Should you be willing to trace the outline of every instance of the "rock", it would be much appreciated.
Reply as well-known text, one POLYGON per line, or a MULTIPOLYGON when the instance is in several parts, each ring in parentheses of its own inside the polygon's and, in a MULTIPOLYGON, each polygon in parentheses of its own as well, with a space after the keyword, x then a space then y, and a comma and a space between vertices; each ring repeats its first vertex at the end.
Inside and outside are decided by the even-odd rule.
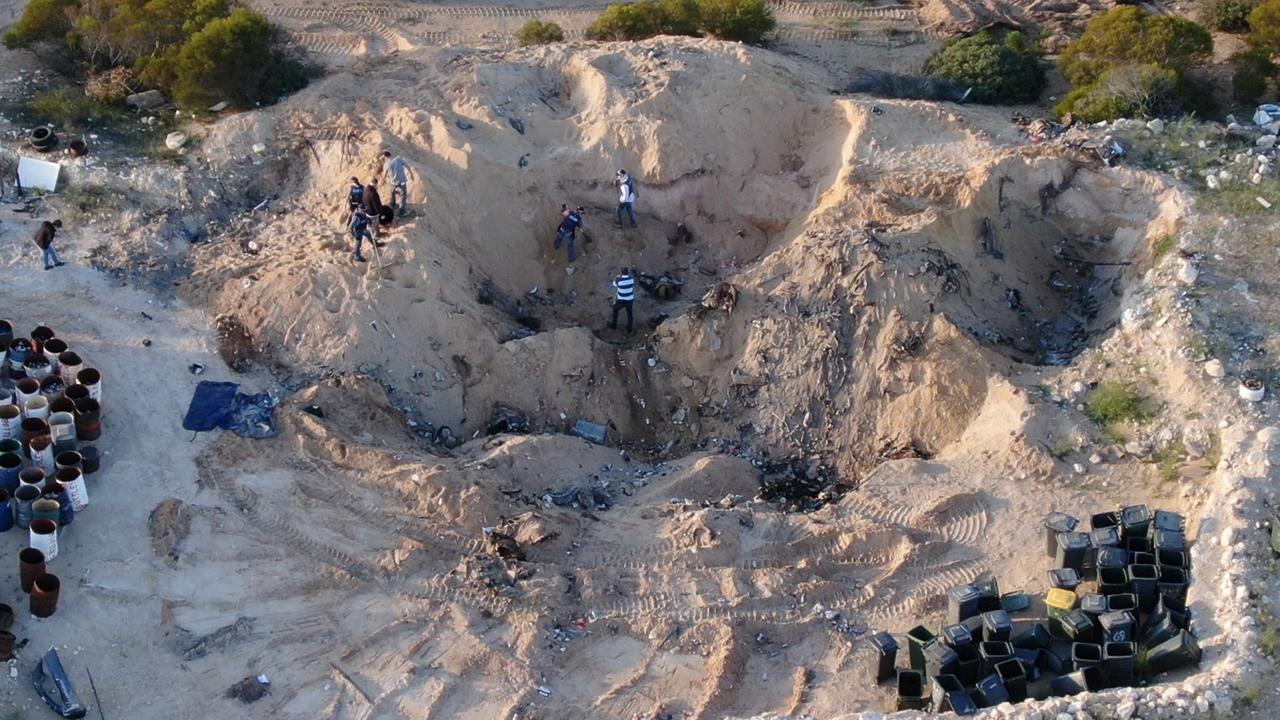
POLYGON ((222 101, 209 107, 207 111, 216 113, 226 109, 229 105, 229 101, 222 101))
POLYGON ((185 133, 178 131, 169 133, 166 137, 165 142, 166 147, 171 150, 177 150, 184 146, 188 139, 187 135, 185 133))
POLYGON ((143 110, 151 109, 163 104, 165 101, 164 95, 158 90, 150 90, 139 93, 135 93, 127 96, 125 100, 127 105, 132 108, 143 110))
POLYGON ((1136 702, 1129 700, 1124 700, 1116 706, 1116 716, 1117 720, 1130 720, 1136 712, 1137 706, 1136 702))
POLYGON ((1215 190, 1219 189, 1220 185, 1218 178, 1214 175, 1209 175, 1206 179, 1206 183, 1207 187, 1211 190, 1215 190))
POLYGON ((1264 135, 1256 139, 1255 144, 1257 147, 1266 149, 1274 147, 1276 145, 1277 139, 1276 135, 1264 135))
POLYGON ((1164 121, 1157 118, 1149 121, 1146 124, 1147 129, 1155 135, 1159 135, 1164 131, 1165 127, 1164 121))
POLYGON ((1187 451, 1188 459, 1194 460, 1204 457, 1208 452, 1211 444, 1209 435, 1206 429, 1198 424, 1192 424, 1184 428, 1182 434, 1182 441, 1187 451))
POLYGON ((1099 465, 1103 463, 1104 459, 1100 454, 1094 452, 1089 458, 1089 462, 1094 465, 1099 465))
POLYGON ((1225 377, 1225 368, 1222 362, 1218 359, 1214 358, 1207 361, 1204 365, 1204 371, 1207 376, 1218 379, 1225 377))
POLYGON ((1186 285, 1194 284, 1198 278, 1199 270, 1194 264, 1184 259, 1179 266, 1177 276, 1179 281, 1186 285))
POLYGON ((1087 469, 1084 465, 1076 462, 1073 466, 1073 470, 1076 474, 1081 475, 1087 474, 1087 469))
POLYGON ((1207 714, 1210 708, 1210 704, 1205 697, 1201 696, 1196 698, 1195 703, 1195 709, 1198 714, 1207 714))
POLYGON ((260 154, 266 151, 266 145, 263 143, 255 143, 251 148, 253 152, 260 154))

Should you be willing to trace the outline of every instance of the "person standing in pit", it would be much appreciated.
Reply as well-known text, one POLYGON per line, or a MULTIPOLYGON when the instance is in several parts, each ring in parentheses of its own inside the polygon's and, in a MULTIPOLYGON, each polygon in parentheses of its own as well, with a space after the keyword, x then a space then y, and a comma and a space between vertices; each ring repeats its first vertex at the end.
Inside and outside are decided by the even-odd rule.
POLYGON ((631 269, 627 267, 623 267, 613 281, 613 286, 615 290, 615 298, 612 309, 612 318, 609 329, 617 329, 618 316, 620 311, 625 310, 627 318, 627 334, 633 333, 633 308, 635 293, 636 279, 631 269))
POLYGON ((59 258, 53 245, 54 238, 58 230, 62 227, 62 222, 59 218, 51 222, 45 221, 41 223, 34 237, 34 242, 41 250, 45 270, 50 270, 56 267, 61 267, 65 265, 59 258))
POLYGON ((366 258, 361 253, 362 241, 367 238, 371 243, 376 242, 370 230, 370 219, 363 206, 356 206, 353 210, 349 226, 350 231, 355 241, 353 257, 356 262, 366 262, 366 258))
POLYGON ((409 168, 407 161, 399 155, 393 157, 391 151, 384 151, 382 155, 384 162, 383 173, 390 176, 392 184, 391 206, 398 215, 403 215, 407 209, 407 175, 409 168))
POLYGON ((349 209, 348 224, 350 223, 351 217, 356 209, 363 206, 363 198, 364 188, 363 184, 358 177, 350 177, 351 184, 348 190, 348 199, 349 209))
POLYGON ((558 228, 554 244, 554 248, 558 250, 563 242, 568 244, 568 261, 572 264, 576 259, 576 251, 575 247, 576 233, 582 222, 582 214, 586 211, 580 206, 575 209, 569 209, 566 205, 562 205, 562 220, 558 228))
POLYGON ((380 233, 380 225, 379 220, 383 211, 383 205, 381 202, 376 179, 371 179, 364 189, 362 197, 362 203, 372 232, 375 237, 380 233))
POLYGON ((634 207, 637 196, 634 181, 624 169, 618 169, 615 182, 619 189, 619 200, 617 210, 618 222, 619 226, 625 226, 624 213, 629 220, 632 228, 638 227, 634 207))

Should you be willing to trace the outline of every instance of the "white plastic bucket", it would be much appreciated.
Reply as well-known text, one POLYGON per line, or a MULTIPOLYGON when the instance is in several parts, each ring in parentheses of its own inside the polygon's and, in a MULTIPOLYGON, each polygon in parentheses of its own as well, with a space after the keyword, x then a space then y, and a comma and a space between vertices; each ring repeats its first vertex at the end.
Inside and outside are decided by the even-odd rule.
POLYGON ((1240 382, 1238 389, 1238 394, 1241 399, 1250 402, 1260 402, 1265 395, 1265 386, 1259 381, 1252 379, 1245 379, 1240 382))
POLYGON ((26 404, 24 415, 28 418, 33 418, 48 419, 50 414, 49 404, 49 400, 42 396, 36 396, 29 399, 26 404))

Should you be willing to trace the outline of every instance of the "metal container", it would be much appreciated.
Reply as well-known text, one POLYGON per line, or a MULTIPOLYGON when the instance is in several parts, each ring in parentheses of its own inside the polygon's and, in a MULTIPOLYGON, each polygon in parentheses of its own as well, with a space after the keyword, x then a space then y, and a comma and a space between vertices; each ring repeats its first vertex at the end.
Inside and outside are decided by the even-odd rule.
POLYGON ((37 549, 43 554, 47 561, 55 559, 58 553, 57 533, 58 525, 56 521, 45 518, 32 519, 29 529, 29 547, 37 549))
POLYGON ((76 401, 75 429, 76 437, 82 441, 93 441, 99 439, 101 435, 101 406, 99 401, 92 398, 76 401))
POLYGON ((29 607, 31 614, 40 618, 46 618, 52 616, 56 611, 60 590, 60 580, 56 575, 45 573, 34 580, 30 596, 29 607))
POLYGON ((69 383, 74 383, 77 374, 83 367, 83 361, 79 355, 73 351, 69 350, 58 354, 58 373, 69 383))
POLYGON ((28 529, 33 516, 33 503, 40 498, 40 490, 35 486, 27 485, 19 487, 13 495, 15 506, 15 522, 19 528, 28 529))
POLYGON ((9 404, 0 406, 0 439, 17 438, 20 434, 20 430, 22 417, 21 412, 21 407, 15 404, 9 404))
POLYGON ((4 532, 11 529, 14 522, 13 509, 12 505, 13 501, 8 490, 4 488, 0 488, 0 532, 4 532))
POLYGON ((0 455, 0 489, 4 489, 11 495, 17 490, 20 485, 19 475, 23 464, 23 458, 17 454, 9 452, 0 455))
POLYGON ((76 378, 78 383, 85 386, 88 390, 91 398, 100 402, 102 401, 102 374, 97 368, 84 368, 77 373, 76 378))
POLYGON ((45 573, 46 563, 43 553, 37 549, 29 547, 19 551, 19 570, 21 588, 24 593, 30 593, 34 582, 37 577, 45 573))
POLYGON ((58 447, 74 446, 77 432, 76 419, 72 414, 64 412, 50 414, 48 421, 52 443, 58 447))
POLYGON ((55 476, 58 481, 65 489, 73 511, 78 513, 84 510, 89 504, 89 496, 82 472, 78 467, 71 466, 58 469, 55 476))

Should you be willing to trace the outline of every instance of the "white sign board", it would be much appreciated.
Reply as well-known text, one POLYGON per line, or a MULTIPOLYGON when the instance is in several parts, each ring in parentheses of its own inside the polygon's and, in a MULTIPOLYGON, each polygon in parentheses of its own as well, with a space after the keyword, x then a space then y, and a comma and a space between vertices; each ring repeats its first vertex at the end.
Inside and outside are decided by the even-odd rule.
POLYGON ((52 192, 56 190, 60 167, 59 163, 46 161, 28 157, 20 157, 18 168, 19 182, 24 189, 40 189, 52 192))

